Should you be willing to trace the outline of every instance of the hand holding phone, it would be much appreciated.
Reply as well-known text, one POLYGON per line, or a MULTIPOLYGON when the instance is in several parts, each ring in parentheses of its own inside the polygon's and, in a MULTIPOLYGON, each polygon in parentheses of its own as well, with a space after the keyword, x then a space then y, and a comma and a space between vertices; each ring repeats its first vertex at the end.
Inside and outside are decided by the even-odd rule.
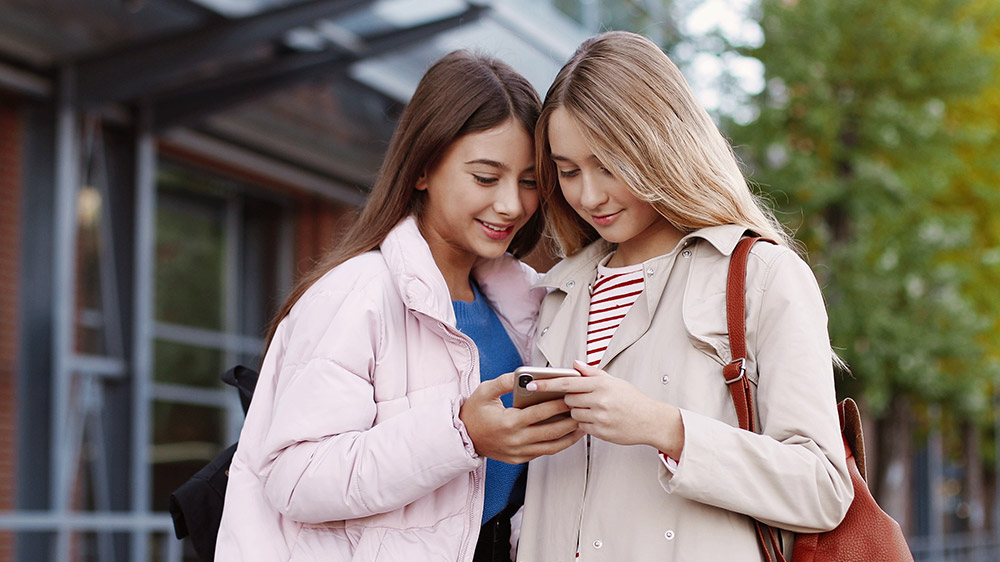
POLYGON ((551 392, 529 391, 526 387, 528 383, 540 379, 547 379, 568 376, 581 376, 577 370, 570 368, 540 367, 523 366, 515 369, 515 387, 513 393, 513 405, 517 408, 524 408, 547 401, 562 398, 565 394, 561 392, 551 392))

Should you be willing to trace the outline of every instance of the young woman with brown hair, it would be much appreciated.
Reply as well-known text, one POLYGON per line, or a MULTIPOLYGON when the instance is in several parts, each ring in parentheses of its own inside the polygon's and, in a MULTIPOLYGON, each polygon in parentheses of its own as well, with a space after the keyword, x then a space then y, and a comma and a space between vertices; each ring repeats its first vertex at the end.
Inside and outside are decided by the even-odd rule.
POLYGON ((512 491, 527 459, 564 449, 580 437, 574 420, 532 425, 568 409, 563 403, 549 403, 522 410, 504 409, 500 396, 514 388, 511 372, 525 361, 533 334, 540 290, 531 288, 537 274, 516 259, 534 247, 543 224, 535 181, 532 133, 541 103, 526 79, 501 62, 459 51, 445 57, 426 72, 402 116, 367 204, 342 242, 295 289, 275 318, 260 376, 232 464, 216 558, 237 561, 337 560, 380 561, 508 561, 512 491))

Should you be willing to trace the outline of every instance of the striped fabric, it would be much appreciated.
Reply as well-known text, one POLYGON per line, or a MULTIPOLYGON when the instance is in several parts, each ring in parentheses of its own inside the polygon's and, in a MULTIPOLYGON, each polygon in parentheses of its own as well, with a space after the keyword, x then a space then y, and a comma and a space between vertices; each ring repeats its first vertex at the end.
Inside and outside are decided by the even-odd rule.
POLYGON ((587 361, 592 367, 599 364, 615 331, 644 288, 644 281, 642 264, 613 268, 604 266, 607 260, 603 260, 598 266, 598 276, 592 288, 588 322, 587 361))

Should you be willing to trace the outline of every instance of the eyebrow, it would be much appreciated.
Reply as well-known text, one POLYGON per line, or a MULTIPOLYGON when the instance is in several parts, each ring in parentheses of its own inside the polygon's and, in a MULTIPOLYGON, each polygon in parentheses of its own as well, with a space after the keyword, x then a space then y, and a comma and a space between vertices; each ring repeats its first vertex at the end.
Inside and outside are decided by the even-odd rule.
MULTIPOLYGON (((563 162, 567 163, 574 164, 575 162, 569 158, 561 155, 552 154, 551 159, 557 162, 563 162)), ((600 161, 595 154, 591 154, 584 160, 589 161, 594 161, 600 163, 600 161)))
POLYGON ((481 159, 476 159, 465 162, 465 164, 481 164, 500 169, 501 170, 508 171, 509 167, 505 164, 497 161, 483 158, 479 158, 481 159))

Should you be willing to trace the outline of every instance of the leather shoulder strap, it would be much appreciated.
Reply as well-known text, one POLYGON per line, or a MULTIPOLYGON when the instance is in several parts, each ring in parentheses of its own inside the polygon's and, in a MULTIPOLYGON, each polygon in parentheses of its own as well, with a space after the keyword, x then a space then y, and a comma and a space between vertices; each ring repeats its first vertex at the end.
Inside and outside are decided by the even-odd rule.
MULTIPOLYGON (((727 321, 732 360, 722 371, 731 394, 741 428, 756 433, 754 407, 750 385, 746 375, 745 367, 747 352, 745 323, 746 319, 745 292, 748 256, 753 245, 760 240, 775 244, 773 240, 757 237, 748 237, 742 239, 737 245, 731 257, 727 280, 727 321)), ((755 526, 765 562, 785 562, 775 530, 755 520, 755 526)))
POLYGON ((723 368, 723 376, 732 396, 740 427, 752 432, 756 432, 754 409, 749 381, 747 380, 745 364, 747 355, 746 334, 745 324, 746 320, 745 291, 748 256, 753 245, 759 241, 763 241, 776 244, 773 240, 759 237, 748 237, 742 239, 737 245, 731 257, 727 280, 727 319, 732 361, 723 368))

